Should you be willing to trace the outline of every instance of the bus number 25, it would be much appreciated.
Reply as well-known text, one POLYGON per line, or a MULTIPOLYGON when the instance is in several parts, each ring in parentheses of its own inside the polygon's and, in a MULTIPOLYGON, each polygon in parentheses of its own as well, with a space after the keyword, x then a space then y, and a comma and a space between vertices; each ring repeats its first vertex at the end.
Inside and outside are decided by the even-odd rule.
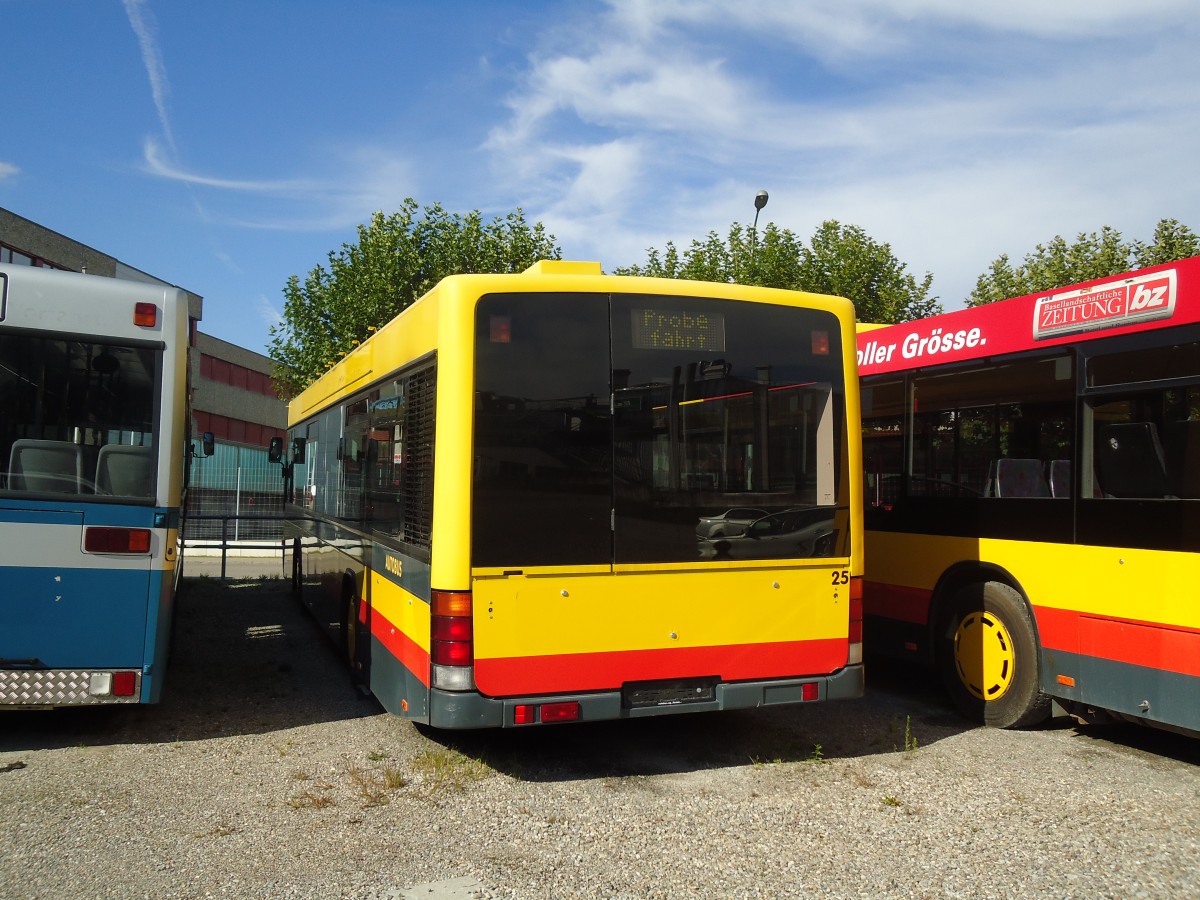
POLYGON ((850 579, 848 570, 842 569, 844 570, 836 570, 831 573, 833 586, 845 585, 849 583, 850 579))

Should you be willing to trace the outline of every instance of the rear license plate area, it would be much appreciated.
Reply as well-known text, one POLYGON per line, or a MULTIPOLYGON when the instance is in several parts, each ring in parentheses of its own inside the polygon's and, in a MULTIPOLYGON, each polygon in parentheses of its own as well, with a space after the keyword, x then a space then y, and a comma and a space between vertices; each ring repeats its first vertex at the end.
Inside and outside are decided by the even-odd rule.
POLYGON ((707 678, 675 679, 626 683, 622 688, 622 703, 625 708, 643 708, 672 706, 715 701, 715 688, 719 679, 712 677, 707 678))

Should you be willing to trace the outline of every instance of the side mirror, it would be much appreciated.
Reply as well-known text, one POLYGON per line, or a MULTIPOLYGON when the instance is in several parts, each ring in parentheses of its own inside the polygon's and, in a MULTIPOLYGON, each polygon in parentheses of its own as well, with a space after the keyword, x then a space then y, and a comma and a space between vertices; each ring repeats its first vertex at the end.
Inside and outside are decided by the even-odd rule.
POLYGON ((203 456, 208 457, 212 456, 215 452, 215 437, 213 432, 207 431, 202 434, 202 450, 203 456))
POLYGON ((270 463, 281 463, 283 455, 283 438, 278 436, 270 439, 268 450, 268 458, 270 463))

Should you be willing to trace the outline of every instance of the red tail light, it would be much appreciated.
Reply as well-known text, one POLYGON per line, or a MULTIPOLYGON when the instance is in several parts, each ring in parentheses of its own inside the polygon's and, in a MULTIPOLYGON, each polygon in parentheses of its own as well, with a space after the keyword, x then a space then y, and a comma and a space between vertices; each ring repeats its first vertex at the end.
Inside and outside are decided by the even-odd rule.
POLYGON ((139 528, 99 527, 94 526, 85 528, 84 539, 84 551, 91 553, 113 553, 146 554, 150 552, 151 544, 151 530, 139 528))
POLYGON ((134 317, 134 324, 143 327, 154 327, 157 323, 157 308, 155 304, 144 302, 138 302, 135 304, 134 317))
POLYGON ((862 659, 863 625, 863 579, 860 575, 850 579, 849 606, 849 662, 854 663, 861 663, 862 659))
POLYGON ((514 707, 513 721, 515 725, 529 725, 539 723, 548 723, 574 721, 579 721, 581 717, 581 705, 579 701, 564 701, 541 704, 520 704, 514 707))
POLYGON ((454 592, 434 591, 432 595, 431 652, 431 662, 436 665, 466 667, 473 666, 473 634, 472 601, 470 592, 454 592))
POLYGON ((541 704, 541 719, 543 723, 570 721, 577 721, 580 717, 581 707, 578 701, 562 702, 541 704))
POLYGON ((112 682, 112 692, 114 696, 133 696, 136 684, 136 677, 134 672, 114 672, 112 682))

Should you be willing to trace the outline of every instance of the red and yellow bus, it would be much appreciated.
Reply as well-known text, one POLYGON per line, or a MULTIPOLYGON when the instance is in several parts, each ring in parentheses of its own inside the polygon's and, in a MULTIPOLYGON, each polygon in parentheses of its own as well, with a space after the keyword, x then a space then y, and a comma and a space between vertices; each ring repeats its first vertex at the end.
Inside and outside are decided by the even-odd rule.
POLYGON ((844 299, 734 285, 604 275, 598 264, 543 261, 522 274, 453 276, 442 281, 291 401, 288 447, 273 448, 290 476, 295 587, 321 624, 340 642, 354 675, 391 712, 443 728, 506 727, 827 700, 861 696, 861 468, 853 309, 844 299))
POLYGON ((1200 731, 1200 526, 1200 257, 884 328, 861 328, 858 337, 866 480, 866 578, 864 590, 866 641, 874 648, 932 663, 963 712, 999 727, 1027 726, 1047 716, 1054 702, 1082 720, 1127 719, 1188 732, 1200 731))

